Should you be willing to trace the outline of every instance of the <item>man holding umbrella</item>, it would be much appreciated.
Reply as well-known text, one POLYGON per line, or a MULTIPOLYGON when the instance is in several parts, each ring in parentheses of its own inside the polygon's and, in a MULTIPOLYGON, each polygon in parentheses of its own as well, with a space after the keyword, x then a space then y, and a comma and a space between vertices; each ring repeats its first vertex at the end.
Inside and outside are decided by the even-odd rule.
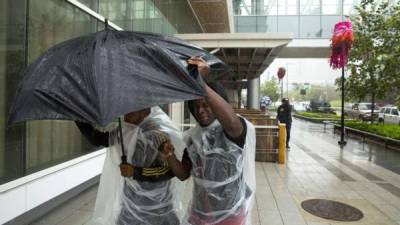
MULTIPOLYGON (((193 196, 188 211, 188 215, 183 224, 198 225, 206 224, 221 225, 251 225, 249 215, 255 191, 255 171, 254 167, 255 141, 255 133, 253 125, 243 118, 236 115, 228 102, 222 86, 216 83, 210 83, 205 85, 207 97, 202 99, 189 101, 189 108, 192 114, 199 124, 185 133, 185 141, 187 146, 181 163, 176 157, 173 148, 163 149, 163 154, 176 176, 182 180, 186 179, 192 174, 194 185, 193 196)), ((197 67, 200 74, 207 80, 209 72, 209 68, 206 62, 199 58, 191 58, 188 63, 197 67)))
POLYGON ((118 167, 120 156, 118 135, 111 133, 105 133, 97 131, 90 125, 85 123, 76 122, 79 128, 86 138, 93 144, 99 146, 112 147, 108 150, 101 180, 93 220, 94 224, 107 224, 128 225, 132 224, 143 225, 157 224, 164 225, 178 225, 180 223, 177 213, 176 191, 174 175, 166 163, 160 156, 159 151, 166 147, 172 146, 171 142, 175 144, 175 148, 182 153, 183 143, 179 143, 180 135, 179 131, 172 123, 167 115, 157 106, 152 109, 148 108, 126 114, 122 126, 122 132, 124 143, 128 158, 126 163, 120 164, 120 169, 121 175, 119 174, 118 167))

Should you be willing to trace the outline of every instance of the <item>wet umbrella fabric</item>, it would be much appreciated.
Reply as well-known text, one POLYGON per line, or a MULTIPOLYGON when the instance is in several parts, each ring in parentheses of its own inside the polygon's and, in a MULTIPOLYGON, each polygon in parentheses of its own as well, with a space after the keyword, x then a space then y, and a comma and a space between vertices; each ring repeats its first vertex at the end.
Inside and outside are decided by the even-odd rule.
POLYGON ((186 61, 191 56, 200 56, 207 61, 214 73, 227 72, 227 66, 214 56, 201 48, 176 38, 146 33, 107 30, 66 41, 51 48, 28 67, 19 86, 11 108, 8 124, 30 120, 41 120, 48 119, 81 121, 96 125, 104 126, 119 116, 134 111, 153 106, 192 99, 200 98, 206 95, 201 77, 189 74, 186 61))

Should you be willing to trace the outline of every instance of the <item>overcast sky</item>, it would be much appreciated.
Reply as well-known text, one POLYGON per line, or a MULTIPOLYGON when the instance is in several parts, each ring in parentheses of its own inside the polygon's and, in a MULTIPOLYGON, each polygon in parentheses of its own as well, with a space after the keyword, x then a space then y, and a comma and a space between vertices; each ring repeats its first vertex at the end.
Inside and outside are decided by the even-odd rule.
POLYGON ((326 59, 275 59, 273 63, 269 67, 261 76, 261 82, 269 79, 273 76, 277 77, 277 72, 279 67, 283 67, 286 68, 286 75, 284 79, 284 84, 286 84, 287 75, 289 80, 289 84, 294 82, 298 83, 327 84, 334 84, 335 79, 341 76, 341 70, 333 70, 329 65, 327 57, 326 59))

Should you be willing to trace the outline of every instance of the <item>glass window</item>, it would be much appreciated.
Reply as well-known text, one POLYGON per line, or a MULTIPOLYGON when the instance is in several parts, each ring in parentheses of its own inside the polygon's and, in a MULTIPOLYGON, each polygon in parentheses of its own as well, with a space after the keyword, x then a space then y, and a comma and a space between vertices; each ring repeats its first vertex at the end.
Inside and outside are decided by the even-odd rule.
POLYGON ((137 19, 133 20, 132 30, 137 31, 145 31, 145 19, 137 19))
POLYGON ((238 16, 237 31, 238 32, 256 32, 257 30, 257 17, 255 16, 240 16, 239 18, 238 16))
POLYGON ((392 109, 392 114, 395 115, 399 115, 399 113, 397 109, 392 109))
POLYGON ((386 108, 385 110, 385 114, 390 114, 391 110, 390 108, 386 108))
POLYGON ((263 11, 262 14, 258 14, 261 15, 278 15, 278 1, 276 0, 274 1, 264 1, 263 11))
POLYGON ((322 2, 322 14, 325 15, 339 15, 340 13, 339 0, 325 0, 323 1, 322 2))
POLYGON ((240 5, 238 14, 240 15, 247 16, 252 15, 252 9, 251 5, 248 5, 244 2, 243 1, 240 5))
POLYGON ((137 0, 139 1, 134 1, 133 11, 134 17, 135 18, 139 19, 143 19, 144 17, 145 8, 144 7, 144 1, 142 0, 137 0))
POLYGON ((256 21, 257 26, 256 28, 256 32, 268 32, 268 25, 266 19, 268 18, 265 16, 257 16, 256 21))
POLYGON ((278 14, 281 15, 298 15, 298 1, 296 0, 288 0, 284 1, 279 1, 278 4, 278 14))
POLYGON ((322 34, 321 23, 320 25, 321 21, 320 22, 321 17, 319 16, 300 16, 300 38, 320 38, 322 34))
MULTIPOLYGON (((172 26, 151 0, 120 1, 108 0, 100 0, 99 13, 108 18, 119 26, 126 30, 141 31, 157 33, 170 34, 177 33, 176 29, 172 26)), ((165 11, 169 13, 170 19, 174 20, 177 9, 176 9, 168 3, 160 5, 165 11)), ((175 24, 178 28, 180 24, 191 23, 194 21, 184 19, 180 19, 179 24, 175 24)))
MULTIPOLYGON (((49 48, 60 42, 79 36, 96 31, 96 20, 88 16, 78 9, 67 3, 53 0, 31 0, 29 6, 28 51, 28 63, 32 62, 41 54, 49 48)), ((26 123, 26 128, 25 133, 26 137, 25 141, 26 153, 26 172, 30 173, 95 150, 81 135, 74 122, 68 121, 34 121, 26 123)))
POLYGON ((23 176, 25 169, 24 157, 25 153, 24 149, 25 125, 21 124, 13 125, 7 129, 6 124, 8 116, 9 108, 12 102, 16 87, 20 79, 20 75, 23 71, 25 67, 25 57, 26 51, 24 43, 25 43, 26 14, 24 10, 26 6, 26 0, 4 0, 0 2, 0 91, 0 179, 0 185, 16 178, 23 176))
POLYGON ((321 16, 321 29, 322 29, 321 33, 321 37, 324 38, 329 38, 333 35, 332 34, 334 28, 334 25, 339 22, 342 21, 342 17, 340 16, 321 16))
POLYGON ((128 30, 132 27, 131 14, 131 10, 129 10, 131 7, 132 1, 121 1, 103 0, 99 0, 99 13, 117 25, 126 30, 128 30))
POLYGON ((300 14, 303 15, 320 15, 321 13, 321 11, 320 0, 300 0, 300 14))
POLYGON ((277 16, 258 16, 257 19, 257 32, 277 32, 277 28, 278 26, 277 21, 278 23, 277 16))
POLYGON ((120 1, 104 0, 100 0, 99 3, 99 13, 105 17, 112 21, 123 20, 127 18, 128 7, 127 2, 128 1, 120 1))
POLYGON ((293 33, 295 37, 298 37, 299 35, 298 29, 299 21, 299 17, 297 16, 279 16, 278 19, 278 32, 289 32, 293 33))
POLYGON ((86 6, 96 12, 98 11, 98 1, 96 0, 78 0, 78 1, 86 6))
POLYGON ((163 28, 162 30, 162 28, 163 22, 161 18, 156 18, 152 19, 152 32, 155 33, 162 33, 163 28))
POLYGON ((343 0, 343 15, 352 15, 356 13, 356 11, 354 7, 355 6, 359 4, 360 2, 360 0, 343 0))
POLYGON ((65 40, 96 31, 97 22, 73 6, 63 1, 49 0, 29 0, 29 11, 28 24, 25 24, 26 18, 24 7, 26 7, 26 0, 9 0, 0 2, 0 25, 1 29, 0 36, 0 64, 0 85, 2 86, 0 95, 0 184, 37 171, 95 150, 81 135, 74 123, 67 121, 34 121, 12 125, 7 131, 5 125, 8 115, 9 108, 16 90, 16 86, 21 79, 21 75, 26 65, 32 62, 42 53, 52 46, 65 40), (25 41, 25 31, 29 32, 25 41))

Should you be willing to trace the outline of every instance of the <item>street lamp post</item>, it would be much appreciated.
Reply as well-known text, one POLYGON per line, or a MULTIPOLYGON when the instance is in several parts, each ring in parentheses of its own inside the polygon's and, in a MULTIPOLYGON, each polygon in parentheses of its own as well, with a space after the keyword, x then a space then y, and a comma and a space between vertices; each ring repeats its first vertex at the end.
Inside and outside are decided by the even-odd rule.
POLYGON ((338 140, 338 144, 341 146, 342 146, 346 145, 346 141, 344 139, 345 128, 344 125, 344 84, 345 80, 344 73, 344 65, 342 68, 341 86, 341 120, 341 137, 339 142, 338 140))
POLYGON ((346 141, 344 139, 344 134, 345 130, 344 123, 344 93, 345 95, 344 86, 345 82, 344 69, 347 63, 348 59, 348 54, 351 47, 353 43, 353 36, 352 27, 350 21, 346 21, 342 22, 336 23, 334 28, 333 33, 331 40, 331 45, 330 64, 333 69, 342 69, 341 84, 342 93, 341 114, 341 137, 338 143, 342 149, 346 145, 346 141))
POLYGON ((289 82, 288 78, 289 72, 288 64, 286 64, 286 74, 287 88, 287 97, 289 100, 289 82))

